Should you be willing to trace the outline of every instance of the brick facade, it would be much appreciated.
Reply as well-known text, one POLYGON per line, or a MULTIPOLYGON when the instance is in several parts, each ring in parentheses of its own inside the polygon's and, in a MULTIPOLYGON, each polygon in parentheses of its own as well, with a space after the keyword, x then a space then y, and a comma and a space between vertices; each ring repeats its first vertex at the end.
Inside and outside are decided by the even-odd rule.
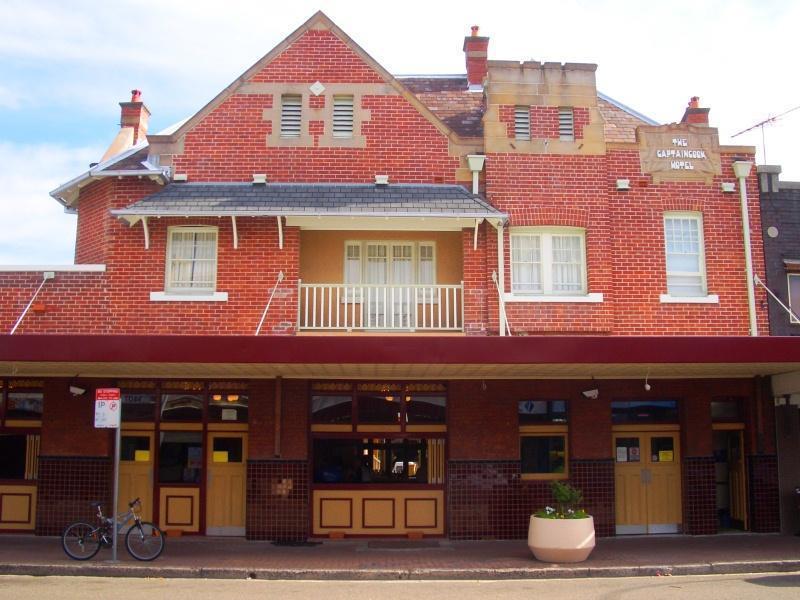
MULTIPOLYGON (((721 148, 721 173, 707 182, 658 182, 642 171, 635 127, 646 122, 619 107, 615 124, 628 122, 627 141, 604 133, 592 67, 530 63, 513 68, 531 78, 543 77, 554 89, 532 101, 522 90, 534 80, 506 83, 530 104, 531 140, 515 147, 513 93, 493 92, 493 75, 510 73, 511 65, 485 62, 488 37, 466 43, 470 84, 487 86, 481 100, 457 98, 467 90, 430 90, 425 98, 389 75, 323 16, 316 16, 173 134, 150 135, 147 150, 170 178, 184 174, 190 182, 251 182, 254 174, 265 174, 270 183, 374 183, 376 175, 388 175, 390 184, 468 184, 467 154, 484 153, 487 159, 479 180, 482 197, 509 217, 504 225, 500 268, 496 227, 469 219, 460 232, 464 335, 493 336, 500 334, 499 299, 493 274, 503 268, 502 288, 508 293, 513 289, 511 236, 518 227, 572 227, 584 230, 587 292, 603 301, 509 301, 505 308, 512 335, 683 336, 747 336, 748 323, 739 199, 721 191, 721 183, 733 181, 733 157, 753 159, 752 148, 721 148), (667 303, 664 216, 670 210, 701 213, 707 287, 718 303, 667 303), (354 95, 354 132, 346 141, 333 136, 330 113, 335 94, 354 95), (281 95, 301 95, 301 130, 298 137, 281 137, 281 95), (563 97, 574 98, 575 140, 559 140, 558 110, 563 97), (617 190, 617 179, 629 179, 629 190, 617 190), (447 111, 430 98, 453 103, 447 111), (471 129, 458 128, 463 119, 472 119, 471 129)), ((547 483, 520 478, 519 400, 568 400, 569 406, 569 480, 583 489, 599 535, 614 535, 616 514, 611 401, 656 398, 679 400, 682 457, 684 532, 694 534, 714 532, 717 525, 710 400, 718 396, 744 399, 753 530, 774 532, 778 524, 774 415, 767 384, 748 375, 741 378, 653 380, 652 393, 643 389, 648 367, 597 380, 590 366, 573 365, 575 370, 558 380, 506 380, 498 376, 449 382, 447 418, 447 534, 455 539, 524 538, 530 513, 551 501, 547 483), (581 391, 598 388, 598 398, 585 398, 581 391)), ((302 245, 299 227, 286 224, 283 216, 237 216, 236 237, 230 216, 148 217, 149 248, 141 221, 132 225, 109 214, 160 190, 158 183, 136 177, 111 177, 89 182, 79 191, 75 262, 105 265, 105 271, 59 272, 45 286, 18 333, 161 334, 253 335, 274 285, 282 274, 261 333, 296 336, 302 245), (216 291, 227 293, 227 301, 155 301, 150 293, 164 291, 169 228, 187 224, 217 228, 216 291)), ((299 378, 253 380, 250 385, 246 536, 251 539, 304 540, 310 533, 309 381, 299 378)), ((86 517, 81 502, 108 498, 111 435, 90 428, 92 389, 107 382, 87 381, 87 395, 73 398, 67 390, 73 379, 47 378, 42 434, 37 533, 54 533, 69 519, 86 517)), ((41 272, 0 272, 0 328, 10 329, 41 281, 41 272)), ((755 173, 747 181, 752 232, 762 228, 755 173)), ((756 312, 761 335, 769 334, 765 294, 756 290, 756 312)), ((755 273, 765 277, 764 251, 757 234, 752 247, 755 273)), ((353 233, 367 230, 379 240, 380 228, 354 220, 353 233)), ((401 380, 406 374, 401 363, 384 371, 401 380)), ((394 233, 395 222, 386 218, 385 230, 394 233)))

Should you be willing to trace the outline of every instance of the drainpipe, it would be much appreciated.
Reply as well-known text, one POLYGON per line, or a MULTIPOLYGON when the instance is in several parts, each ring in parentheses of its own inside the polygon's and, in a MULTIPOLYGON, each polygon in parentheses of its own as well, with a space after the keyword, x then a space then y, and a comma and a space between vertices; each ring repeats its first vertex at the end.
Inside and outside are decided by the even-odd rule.
POLYGON ((503 298, 504 292, 504 227, 502 223, 497 223, 497 246, 498 254, 497 285, 499 297, 498 305, 499 311, 499 336, 506 336, 506 321, 503 298))
POLYGON ((750 330, 750 336, 758 336, 758 331, 755 306, 754 283, 754 278, 750 237, 750 225, 746 184, 746 178, 749 176, 753 163, 749 161, 737 160, 732 163, 734 173, 739 182, 742 224, 743 228, 743 239, 745 250, 745 263, 747 282, 748 306, 750 330))

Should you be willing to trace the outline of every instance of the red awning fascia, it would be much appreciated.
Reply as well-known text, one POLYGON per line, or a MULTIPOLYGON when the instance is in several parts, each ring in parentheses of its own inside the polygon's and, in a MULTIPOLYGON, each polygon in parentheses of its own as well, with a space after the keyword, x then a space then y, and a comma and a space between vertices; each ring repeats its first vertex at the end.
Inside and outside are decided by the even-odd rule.
POLYGON ((167 363, 316 364, 598 364, 624 363, 631 364, 684 363, 800 363, 800 337, 711 337, 535 336, 505 337, 385 336, 258 336, 98 335, 1 335, 0 340, 0 361, 17 362, 167 363))

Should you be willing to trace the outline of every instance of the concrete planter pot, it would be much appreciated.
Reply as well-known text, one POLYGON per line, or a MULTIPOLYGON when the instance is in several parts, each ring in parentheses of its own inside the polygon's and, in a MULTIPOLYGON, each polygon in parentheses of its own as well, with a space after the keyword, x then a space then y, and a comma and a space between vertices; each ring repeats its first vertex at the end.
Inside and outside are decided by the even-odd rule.
POLYGON ((595 545, 595 534, 593 518, 589 517, 580 519, 554 519, 540 518, 533 515, 530 518, 528 537, 528 545, 536 559, 544 562, 561 563, 570 563, 581 562, 587 559, 595 545))

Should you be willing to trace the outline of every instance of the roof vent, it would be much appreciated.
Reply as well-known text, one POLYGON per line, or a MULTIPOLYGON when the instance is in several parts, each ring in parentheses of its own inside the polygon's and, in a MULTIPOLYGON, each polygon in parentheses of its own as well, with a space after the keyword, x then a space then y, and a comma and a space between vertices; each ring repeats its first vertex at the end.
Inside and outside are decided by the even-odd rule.
POLYGON ((375 184, 378 186, 387 186, 389 182, 389 176, 387 175, 375 175, 375 184))
POLYGON ((267 178, 266 174, 253 174, 252 177, 252 181, 254 185, 265 185, 267 182, 267 178))
POLYGON ((519 105, 515 107, 515 112, 514 116, 515 122, 515 139, 520 140, 531 140, 530 117, 530 106, 519 105))

